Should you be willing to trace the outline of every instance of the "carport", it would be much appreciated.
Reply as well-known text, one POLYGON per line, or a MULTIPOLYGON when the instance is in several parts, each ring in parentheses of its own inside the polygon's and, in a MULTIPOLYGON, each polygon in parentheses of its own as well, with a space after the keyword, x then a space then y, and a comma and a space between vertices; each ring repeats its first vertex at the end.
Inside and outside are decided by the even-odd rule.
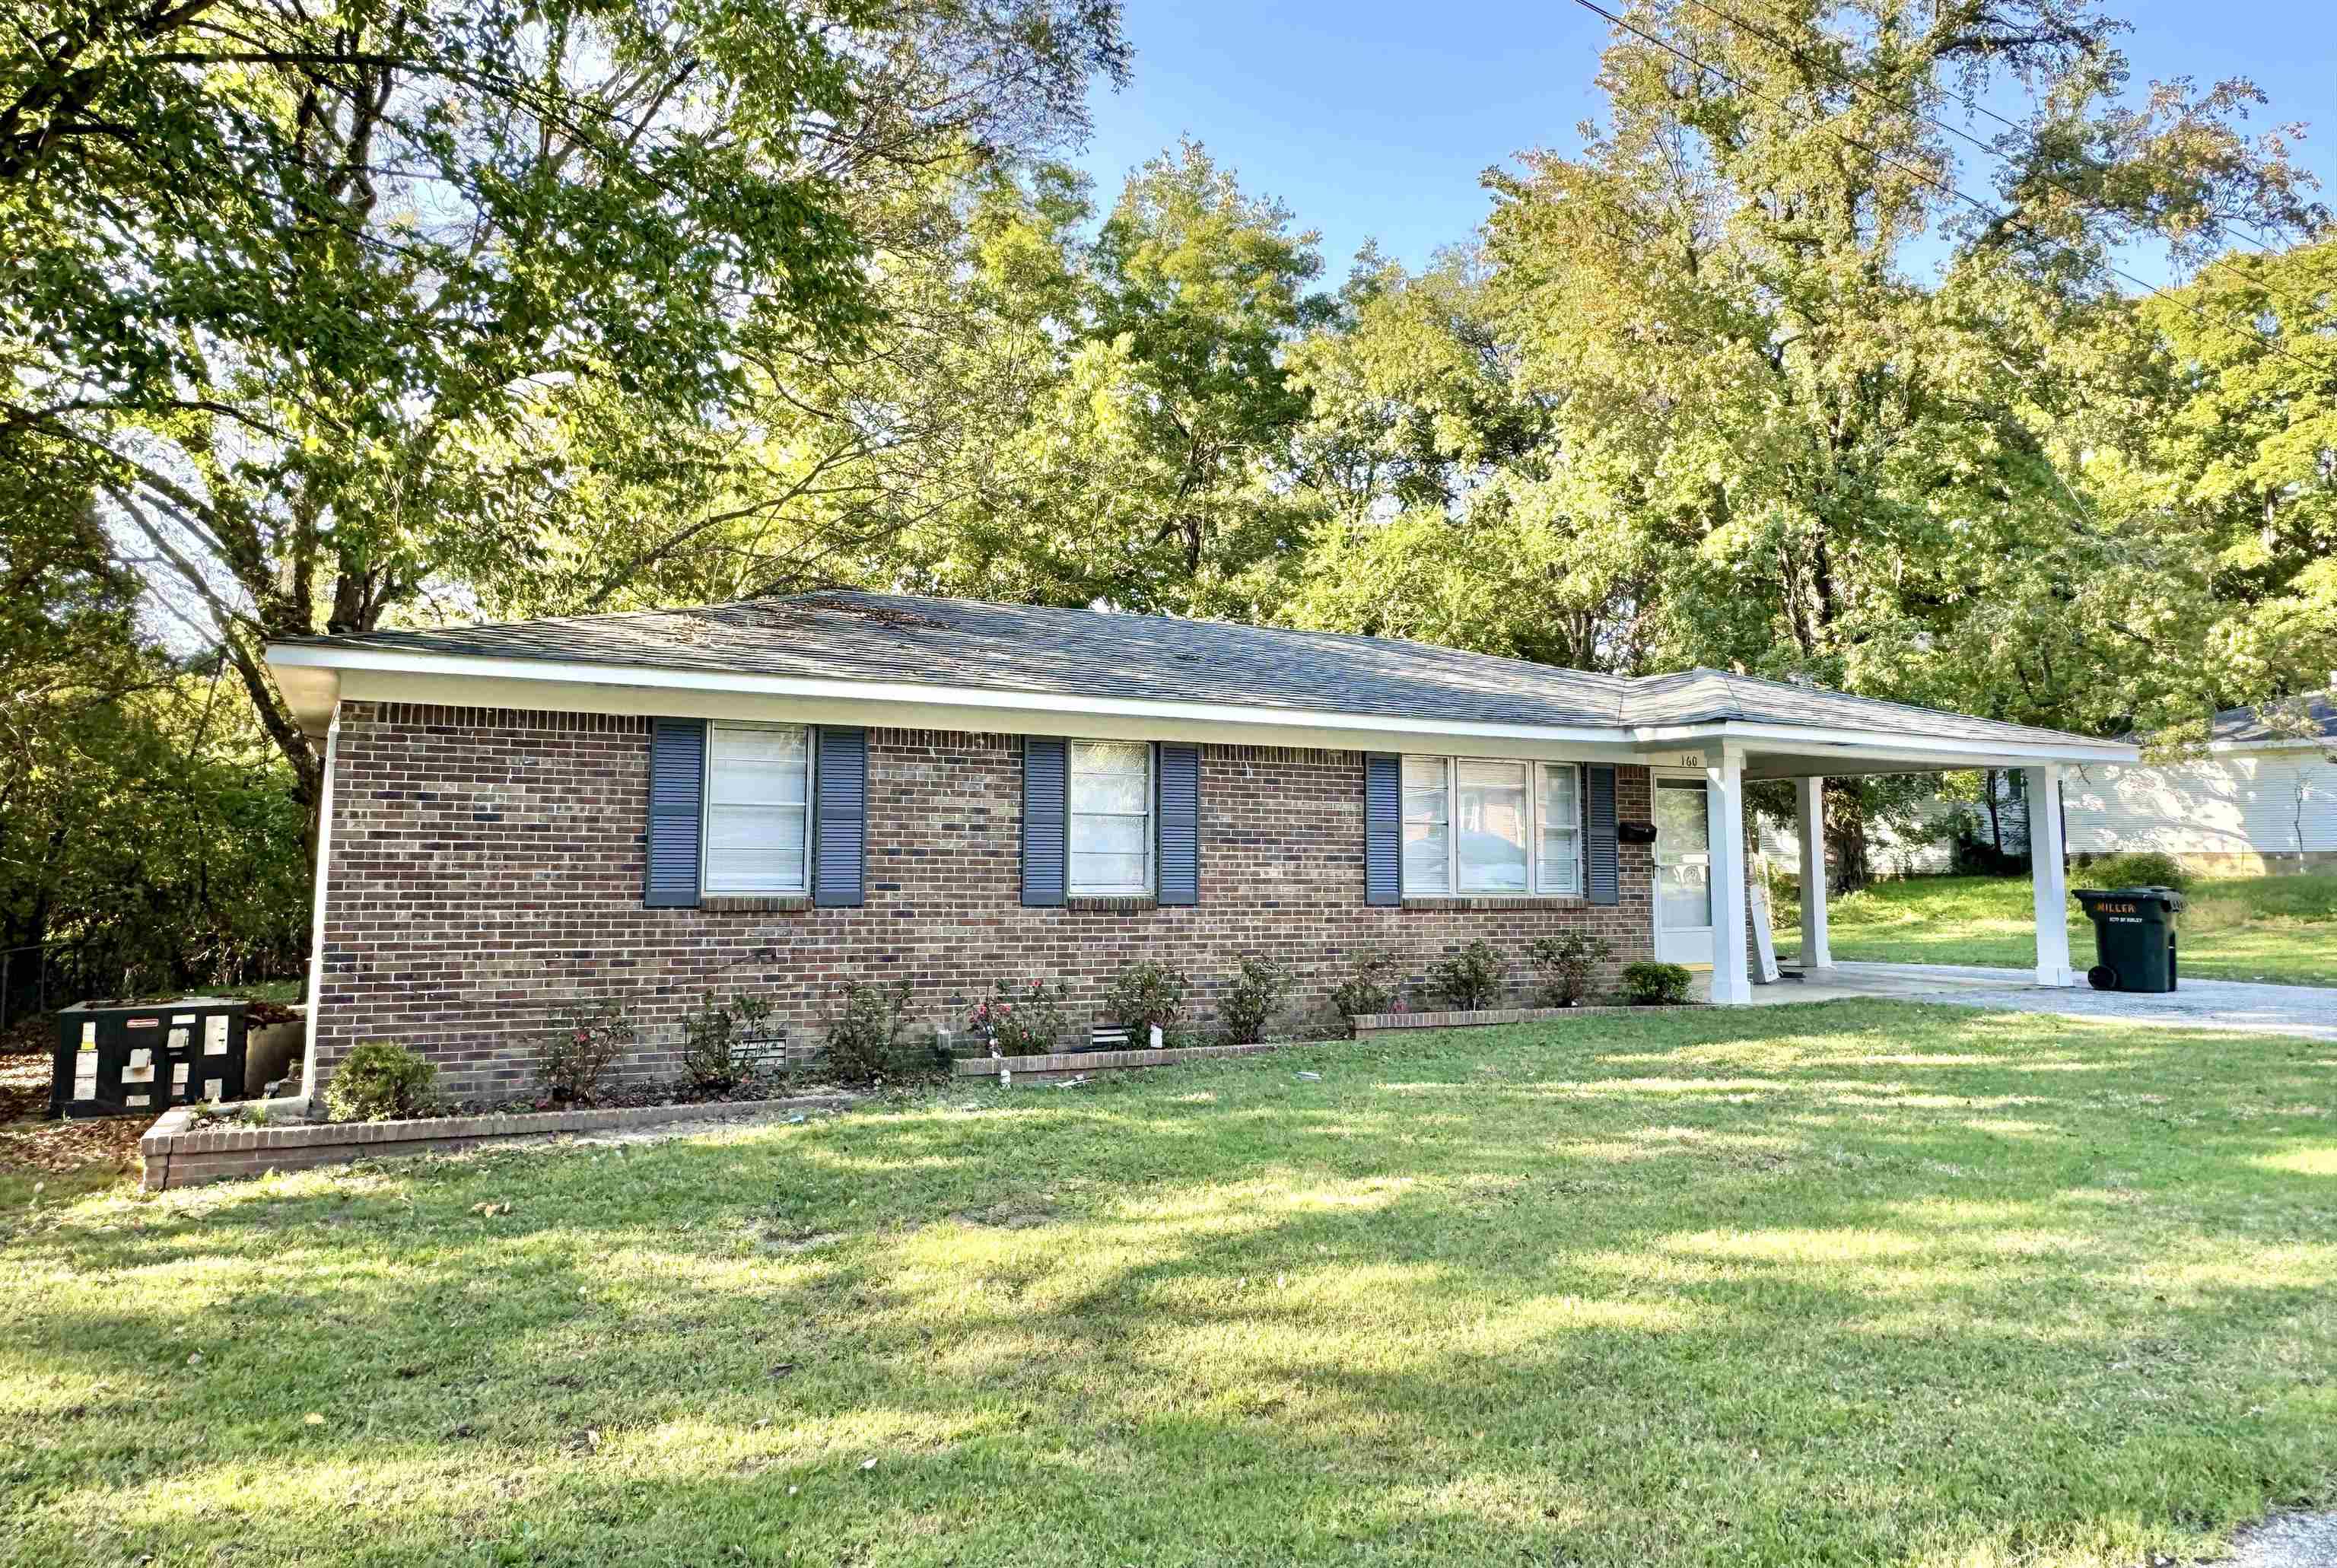
MULTIPOLYGON (((1989 769, 2019 770, 2024 778, 2029 808, 2038 952, 2034 985, 2063 989, 2074 985, 2066 924, 2065 840, 2061 805, 2064 773, 2074 766, 2138 760, 2133 745, 1699 669, 1644 682, 1636 734, 1662 789, 1701 789, 1706 809, 1712 954, 1711 1001, 1730 1004, 1755 1001, 1748 917, 1749 838, 1743 790, 1749 781, 1791 779, 1796 783, 1796 830, 1803 866, 1824 866, 1824 780, 1828 778, 1989 769)), ((1803 877, 1800 969, 1820 984, 1836 977, 1828 939, 1824 877, 1803 877)), ((1659 853, 1657 920, 1660 933, 1665 918, 1667 862, 1659 853)))

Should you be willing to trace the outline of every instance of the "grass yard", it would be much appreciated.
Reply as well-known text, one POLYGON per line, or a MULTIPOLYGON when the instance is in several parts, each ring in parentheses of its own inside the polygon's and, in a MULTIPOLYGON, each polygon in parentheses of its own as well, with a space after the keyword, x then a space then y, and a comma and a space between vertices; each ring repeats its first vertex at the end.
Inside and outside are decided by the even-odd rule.
POLYGON ((1024 1563, 2128 1564, 2208 1551, 2267 1507, 2337 1502, 2337 1046, 1871 1002, 1642 1016, 1310 1048, 1057 1089, 928 1091, 865 1112, 622 1151, 573 1148, 308 1173, 148 1199, 120 1192, 20 1207, 0 1219, 2 1560, 31 1563, 1024 1563))
MULTIPOLYGON (((1829 902, 1829 931, 1833 956, 1839 960, 2034 967, 2036 960, 2031 884, 2026 877, 1919 877, 1884 882, 1829 902)), ((2337 874, 2206 880, 2194 887, 2179 927, 2181 973, 2191 976, 2337 986, 2337 874)), ((2071 956, 2080 972, 2094 962, 2096 937, 2073 898, 2068 906, 2071 956)), ((1781 897, 1772 906, 1781 923, 1776 938, 1780 955, 1791 960, 1798 950, 1798 906, 1781 897)))

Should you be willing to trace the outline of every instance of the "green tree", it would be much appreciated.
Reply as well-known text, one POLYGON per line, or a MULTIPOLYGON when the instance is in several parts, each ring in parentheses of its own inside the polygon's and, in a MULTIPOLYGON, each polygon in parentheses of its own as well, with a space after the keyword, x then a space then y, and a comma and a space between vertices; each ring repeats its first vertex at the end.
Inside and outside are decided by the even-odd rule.
POLYGON ((1200 145, 1188 139, 1132 174, 1101 230, 1093 257, 1097 296, 1092 344, 1073 386, 1077 404, 1109 411, 1140 459, 1120 475, 1139 485, 1119 516, 1120 594, 1133 607, 1188 608, 1240 595, 1232 580, 1293 546, 1303 513, 1275 492, 1308 402, 1282 363, 1286 345, 1331 307, 1306 288, 1322 271, 1315 232, 1295 230, 1293 216, 1280 202, 1251 197, 1200 145))
POLYGON ((1302 471, 1343 522, 1364 524, 1401 509, 1433 508, 1458 517, 1491 479, 1508 474, 1539 472, 1550 426, 1548 405, 1516 384, 1517 354, 1486 283, 1484 264, 1473 250, 1448 250, 1427 270, 1414 277, 1366 244, 1337 299, 1337 316, 1293 346, 1287 357, 1290 381, 1309 397, 1308 416, 1299 441, 1302 471))
MULTIPOLYGON (((63 970, 106 991, 210 983, 296 973, 305 947, 307 894, 303 808, 288 766, 261 734, 216 656, 175 660, 140 629, 146 598, 140 576, 119 564, 91 502, 49 487, 0 496, 0 947, 50 946, 71 958, 63 970)), ((12 1002, 22 1004, 28 957, 11 963, 12 1002)))
POLYGON ((2102 453, 2095 477, 2105 507, 2128 525, 2176 542, 2196 567, 2201 612, 2159 630, 2163 647, 2195 677, 2195 714, 2322 688, 2337 665, 2337 241, 2322 240, 2278 254, 2232 253, 2207 267, 2190 287, 2140 303, 2141 320, 2158 346, 2168 387, 2160 410, 2142 426, 2142 442, 2102 453))
POLYGON ((259 661, 266 640, 293 632, 363 630, 443 589, 457 597, 540 550, 586 466, 637 482, 655 472, 655 452, 611 445, 580 459, 560 436, 720 427, 755 344, 848 348, 877 312, 849 194, 967 149, 1015 148, 1080 124, 1088 76, 1125 69, 1116 6, 1095 0, 860 4, 818 12, 782 0, 728 0, 686 10, 580 0, 357 5, 323 12, 249 0, 148 8, 100 0, 37 0, 0 52, 0 463, 103 497, 115 528, 216 635, 259 718, 313 800, 318 759, 292 725, 259 661))
POLYGON ((1497 174, 1488 247, 1522 355, 1521 379, 1553 400, 1560 453, 1540 491, 1551 515, 1571 518, 1648 596, 1629 602, 1649 663, 1731 666, 2088 729, 2130 721, 2154 664, 2153 629, 2196 601, 2195 575, 2178 552, 2098 511, 2084 486, 2090 446, 2128 442, 2150 352, 2111 269, 2125 246, 2156 239, 2195 259, 2234 217, 2280 230, 2315 220, 2279 138, 2246 139, 2234 122, 2256 95, 2244 83, 2157 89, 2141 107, 2126 106, 2117 24, 2076 0, 1662 1, 1633 6, 1602 63, 1609 115, 1579 158, 1530 154, 1521 172, 1497 174), (2011 81, 2029 86, 2035 108, 1997 140, 2004 168, 1964 171, 1931 113, 2011 81), (1955 181, 1987 180, 1984 213, 1957 198, 1955 181), (1949 248, 1931 276, 1913 250, 1925 241, 1949 248))
MULTIPOLYGON (((1099 226, 1085 180, 1058 166, 981 159, 939 163, 872 214, 883 319, 848 353, 758 352, 740 419, 705 438, 724 449, 697 472, 718 477, 705 499, 678 510, 657 561, 698 585, 742 592, 863 581, 1018 601, 1253 616, 1298 555, 1321 505, 1294 475, 1294 440, 1308 403, 1283 368, 1287 345, 1328 307, 1303 290, 1320 263, 1282 208, 1243 194, 1234 175, 1189 142, 1139 170, 1099 226)), ((671 491, 663 482, 638 491, 644 511, 671 491)))
POLYGON ((1292 379, 1312 400, 1298 442, 1300 476, 1321 498, 1328 514, 1313 536, 1299 582, 1275 612, 1291 625, 1399 636, 1583 668, 1624 668, 1634 661, 1632 605, 1644 596, 1609 536, 1583 530, 1549 501, 1557 446, 1556 400, 1519 384, 1519 352, 1478 256, 1452 250, 1416 278, 1365 249, 1341 294, 1339 317, 1295 345, 1288 357, 1292 379))

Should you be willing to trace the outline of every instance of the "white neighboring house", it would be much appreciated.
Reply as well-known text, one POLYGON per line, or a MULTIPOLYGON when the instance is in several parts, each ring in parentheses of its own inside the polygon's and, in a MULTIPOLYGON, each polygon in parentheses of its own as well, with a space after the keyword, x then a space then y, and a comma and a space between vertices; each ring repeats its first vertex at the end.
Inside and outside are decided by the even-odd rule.
POLYGON ((2077 765, 2064 778, 2064 810, 2068 852, 2078 858, 2144 850, 2165 851, 2203 875, 2259 875, 2337 867, 2337 674, 2331 691, 2257 709, 2233 709, 2217 714, 2199 756, 2157 765, 2108 763, 2077 765))
MULTIPOLYGON (((1954 834, 1934 836, 1926 831, 1961 819, 1971 836, 1986 843, 1999 830, 2003 852, 2017 856, 2028 853, 2026 803, 2016 772, 2000 769, 1996 775, 1996 822, 1993 828, 1985 804, 1931 798, 1917 804, 1919 829, 1912 834, 1896 832, 1879 822, 1870 828, 1867 858, 1873 875, 1885 877, 1948 873, 1955 869, 1954 834)), ((1770 867, 1798 877, 1801 858, 1794 832, 1764 820, 1759 830, 1758 849, 1770 867)))

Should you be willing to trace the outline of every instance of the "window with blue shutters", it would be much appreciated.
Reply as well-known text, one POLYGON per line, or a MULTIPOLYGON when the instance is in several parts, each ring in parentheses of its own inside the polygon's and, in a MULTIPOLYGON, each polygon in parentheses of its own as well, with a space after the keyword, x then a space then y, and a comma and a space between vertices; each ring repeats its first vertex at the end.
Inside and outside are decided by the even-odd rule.
POLYGON ((858 906, 864 900, 866 801, 866 730, 854 728, 660 719, 651 721, 650 804, 643 902, 650 907, 697 907, 707 898, 812 898, 823 906, 858 906))

